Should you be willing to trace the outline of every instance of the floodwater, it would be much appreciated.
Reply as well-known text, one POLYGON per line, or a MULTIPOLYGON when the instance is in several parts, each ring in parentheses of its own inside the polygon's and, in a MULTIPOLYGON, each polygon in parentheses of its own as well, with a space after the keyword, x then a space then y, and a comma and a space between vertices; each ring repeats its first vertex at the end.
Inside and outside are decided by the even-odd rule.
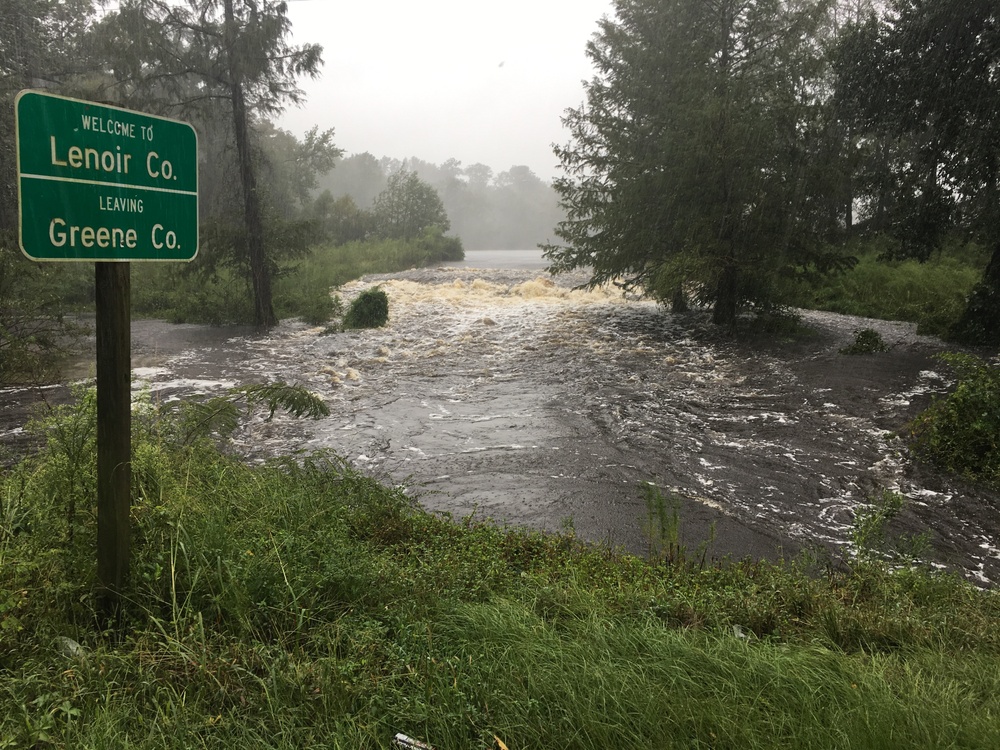
POLYGON ((988 584, 1000 575, 1000 521, 993 510, 996 498, 914 468, 895 432, 948 383, 932 355, 942 348, 938 341, 914 335, 912 326, 819 313, 803 313, 817 335, 796 343, 746 345, 715 331, 700 313, 673 315, 647 301, 623 298, 620 289, 577 290, 585 275, 548 277, 537 250, 520 253, 468 253, 464 263, 367 278, 339 290, 345 300, 378 283, 390 298, 390 323, 383 329, 332 334, 291 321, 260 337, 246 331, 143 321, 133 322, 133 360, 137 388, 152 389, 155 399, 190 398, 249 382, 280 380, 307 387, 327 401, 331 416, 316 421, 254 416, 237 434, 237 449, 252 462, 299 451, 330 450, 383 481, 403 486, 424 508, 551 530, 573 529, 578 536, 644 554, 650 550, 648 487, 666 499, 660 514, 691 554, 704 548, 710 557, 787 557, 814 546, 840 560, 849 557, 853 518, 885 488, 909 498, 893 531, 928 534, 933 561, 958 569, 974 581, 988 584), (875 327, 894 348, 885 354, 852 358, 838 353, 860 327, 875 327))

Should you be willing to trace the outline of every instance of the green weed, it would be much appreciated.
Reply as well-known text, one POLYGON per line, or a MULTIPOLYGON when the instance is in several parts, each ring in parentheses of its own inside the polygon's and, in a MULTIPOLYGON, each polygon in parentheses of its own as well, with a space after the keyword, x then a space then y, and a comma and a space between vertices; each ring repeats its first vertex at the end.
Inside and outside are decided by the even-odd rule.
POLYGON ((902 509, 906 499, 898 493, 884 490, 875 496, 872 502, 856 511, 851 534, 852 545, 857 559, 865 563, 870 563, 876 560, 897 563, 911 564, 922 557, 930 549, 926 535, 909 536, 891 535, 889 528, 902 509))
POLYGON ((647 556, 649 560, 664 562, 668 564, 686 564, 697 560, 699 565, 704 566, 710 546, 714 540, 714 523, 707 538, 699 543, 690 559, 688 555, 687 545, 682 542, 680 510, 681 498, 674 495, 665 496, 659 487, 651 483, 644 483, 639 487, 646 506, 647 516, 645 530, 649 545, 647 556))
POLYGON ((936 400, 906 427, 911 448, 917 456, 946 471, 994 485, 1000 484, 1000 368, 972 355, 957 353, 944 353, 938 357, 951 367, 958 379, 954 389, 948 396, 936 400))

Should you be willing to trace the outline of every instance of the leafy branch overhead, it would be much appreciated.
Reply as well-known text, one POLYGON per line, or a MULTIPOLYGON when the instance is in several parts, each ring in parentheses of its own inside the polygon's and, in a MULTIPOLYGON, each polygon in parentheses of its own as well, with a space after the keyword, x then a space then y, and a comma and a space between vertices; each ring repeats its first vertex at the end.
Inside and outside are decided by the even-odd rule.
POLYGON ((172 112, 174 116, 196 114, 209 103, 222 99, 233 101, 235 89, 242 86, 247 105, 258 117, 280 114, 289 104, 298 105, 304 101, 304 92, 296 85, 299 78, 317 76, 322 65, 322 48, 319 44, 290 45, 291 28, 286 3, 272 0, 186 0, 180 4, 158 0, 122 0, 117 13, 108 13, 97 29, 100 47, 114 74, 102 84, 101 95, 129 106, 172 112))
POLYGON ((245 386, 232 390, 231 394, 235 397, 242 394, 250 408, 265 406, 269 412, 268 419, 272 418, 276 410, 280 408, 297 418, 306 417, 316 419, 329 415, 329 410, 324 401, 313 393, 301 387, 278 382, 245 386))

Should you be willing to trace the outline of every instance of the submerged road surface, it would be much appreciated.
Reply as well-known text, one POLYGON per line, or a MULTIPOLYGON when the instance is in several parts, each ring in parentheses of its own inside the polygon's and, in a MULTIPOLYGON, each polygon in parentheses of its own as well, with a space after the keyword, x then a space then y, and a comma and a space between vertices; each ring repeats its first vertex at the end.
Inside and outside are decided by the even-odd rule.
POLYGON ((981 584, 1000 575, 1000 520, 995 497, 914 468, 895 432, 948 383, 934 355, 941 343, 914 335, 911 326, 819 313, 802 314, 816 334, 792 343, 741 343, 713 329, 699 312, 675 316, 647 301, 623 299, 620 290, 572 291, 585 276, 548 277, 540 270, 441 267, 367 278, 340 290, 346 299, 377 283, 390 297, 390 324, 383 329, 330 334, 292 322, 262 336, 138 320, 133 328, 136 375, 161 398, 190 397, 247 382, 280 380, 305 386, 326 399, 332 414, 320 421, 255 418, 237 434, 237 448, 252 460, 304 450, 332 450, 366 472, 402 486, 427 509, 553 530, 572 528, 579 536, 644 554, 657 546, 659 523, 692 553, 704 547, 711 557, 786 557, 813 546, 847 557, 854 515, 886 489, 909 498, 893 531, 928 534, 935 562, 956 567, 981 584), (852 357, 838 353, 860 327, 875 327, 893 347, 888 353, 852 357))

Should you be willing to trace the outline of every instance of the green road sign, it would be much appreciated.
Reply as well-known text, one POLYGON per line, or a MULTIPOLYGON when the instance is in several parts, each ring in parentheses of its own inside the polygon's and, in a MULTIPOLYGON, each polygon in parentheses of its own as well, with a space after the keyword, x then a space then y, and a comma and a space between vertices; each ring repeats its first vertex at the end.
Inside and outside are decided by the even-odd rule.
POLYGON ((123 109, 34 91, 21 91, 15 102, 21 249, 30 259, 49 261, 191 261, 198 251, 198 164, 196 132, 190 124, 123 109))

